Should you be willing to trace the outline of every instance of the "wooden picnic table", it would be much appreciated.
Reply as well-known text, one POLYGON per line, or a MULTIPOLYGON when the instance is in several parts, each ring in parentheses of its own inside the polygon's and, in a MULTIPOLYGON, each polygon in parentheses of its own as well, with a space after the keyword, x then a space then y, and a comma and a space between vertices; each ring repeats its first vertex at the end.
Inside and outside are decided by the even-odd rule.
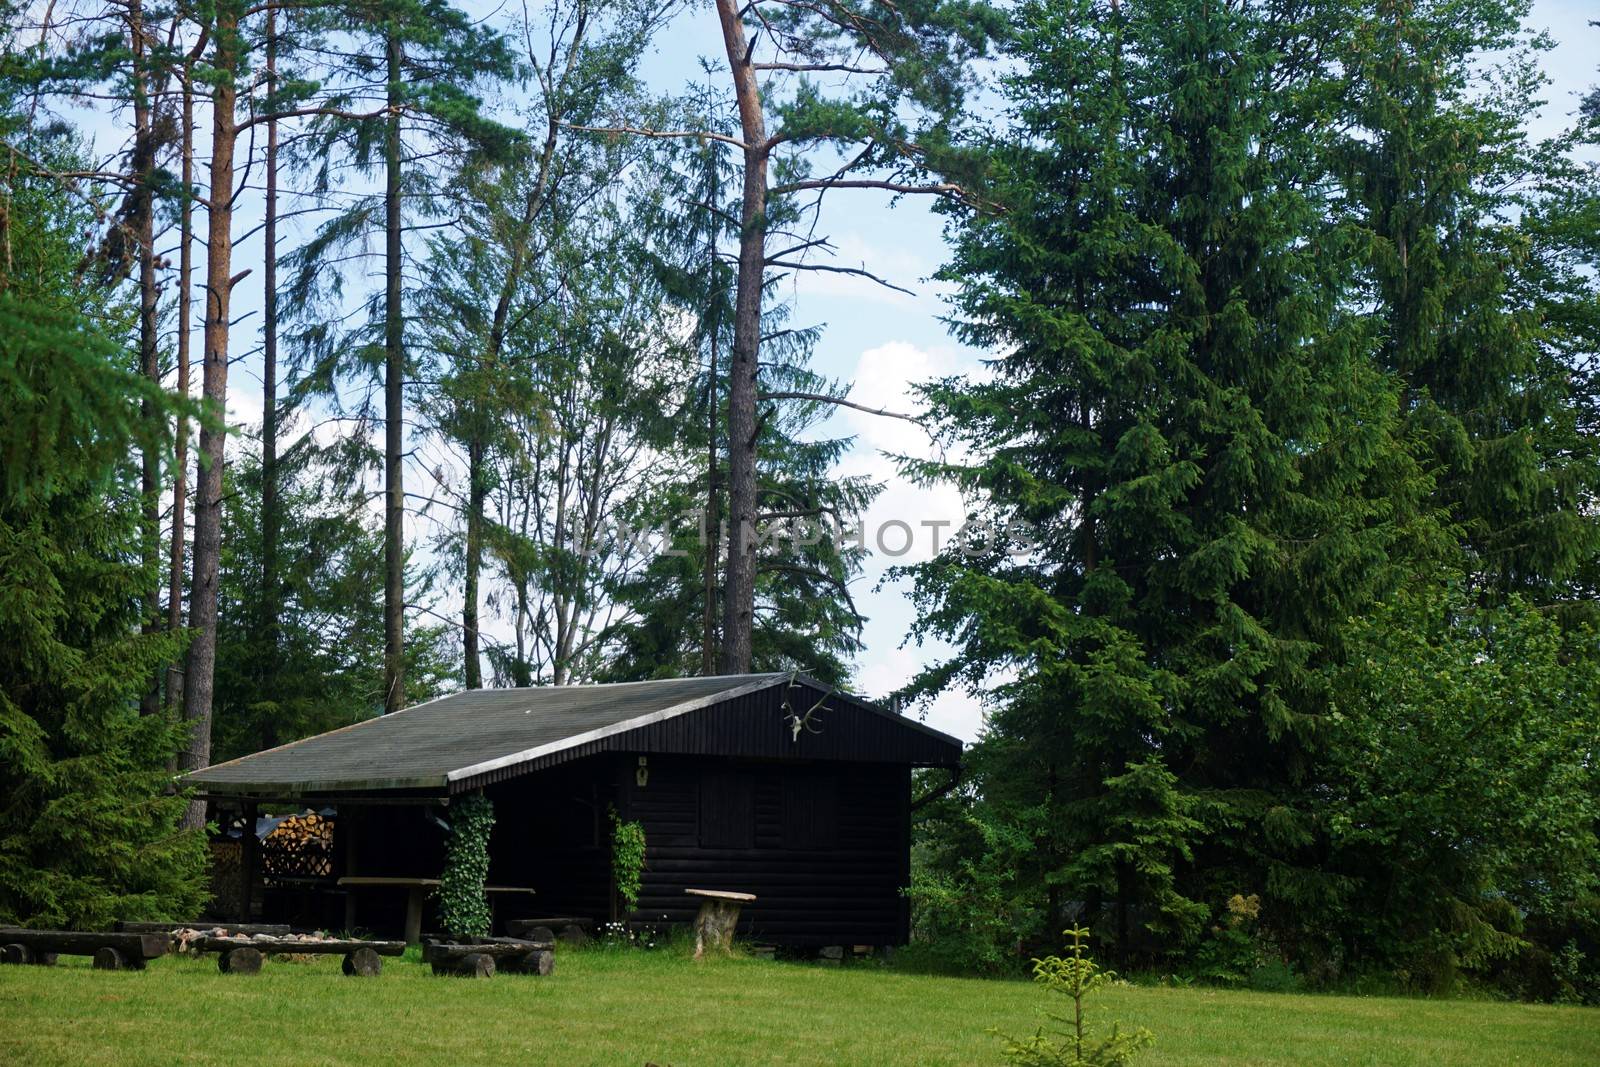
MULTIPOLYGON (((407 944, 420 944, 422 907, 426 890, 437 888, 441 883, 440 879, 402 876, 345 876, 338 879, 337 885, 343 887, 378 887, 403 888, 408 891, 404 932, 404 939, 407 944)), ((483 890, 489 894, 519 893, 532 895, 535 891, 526 887, 486 885, 483 890)))

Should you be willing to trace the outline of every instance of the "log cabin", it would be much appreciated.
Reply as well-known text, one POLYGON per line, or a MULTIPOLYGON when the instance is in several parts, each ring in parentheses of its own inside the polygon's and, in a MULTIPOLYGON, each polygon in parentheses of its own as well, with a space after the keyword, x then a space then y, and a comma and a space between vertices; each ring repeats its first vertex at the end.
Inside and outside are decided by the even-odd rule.
POLYGON ((772 673, 609 684, 465 691, 191 773, 187 779, 239 841, 238 880, 227 919, 284 921, 392 935, 432 917, 407 914, 407 898, 390 886, 438 879, 444 862, 452 801, 479 791, 493 803, 489 881, 499 924, 530 914, 661 925, 691 922, 698 902, 684 890, 696 888, 755 894, 740 916, 739 935, 774 946, 897 945, 907 940, 913 768, 937 768, 933 789, 955 783, 962 749, 957 738, 798 674, 772 673), (332 828, 329 845, 296 870, 293 854, 274 854, 265 865, 256 826, 270 824, 263 813, 315 809, 332 828), (612 818, 641 824, 647 846, 637 909, 622 915, 610 865, 612 818))

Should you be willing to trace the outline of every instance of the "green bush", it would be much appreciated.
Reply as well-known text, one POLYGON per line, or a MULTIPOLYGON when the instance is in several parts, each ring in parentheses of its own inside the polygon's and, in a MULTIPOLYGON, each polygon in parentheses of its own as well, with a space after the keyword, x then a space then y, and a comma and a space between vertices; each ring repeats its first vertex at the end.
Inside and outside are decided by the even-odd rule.
POLYGON ((1029 888, 1018 883, 1023 858, 1033 852, 1034 839, 1029 826, 1017 826, 968 814, 959 819, 951 832, 971 841, 973 846, 959 852, 951 848, 937 864, 919 864, 907 892, 913 908, 912 942, 903 962, 921 969, 959 973, 1000 973, 1020 968, 1019 945, 1027 932, 1039 929, 1040 911, 1032 902, 1029 888))

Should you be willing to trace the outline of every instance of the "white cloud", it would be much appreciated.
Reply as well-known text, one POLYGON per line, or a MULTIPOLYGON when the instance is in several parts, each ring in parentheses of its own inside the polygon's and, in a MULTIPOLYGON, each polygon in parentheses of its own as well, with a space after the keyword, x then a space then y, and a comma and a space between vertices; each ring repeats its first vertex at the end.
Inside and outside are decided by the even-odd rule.
MULTIPOLYGON (((934 459, 936 447, 924 429, 915 423, 841 408, 828 428, 854 435, 856 444, 835 471, 841 476, 867 476, 884 487, 863 518, 870 553, 855 589, 858 608, 869 617, 862 634, 864 650, 856 660, 856 683, 866 693, 877 698, 904 686, 924 667, 950 652, 950 647, 933 638, 901 648, 916 621, 916 610, 909 598, 909 582, 888 580, 889 568, 927 561, 963 524, 967 510, 958 489, 946 483, 920 487, 901 475, 891 455, 934 459), (878 548, 879 534, 888 550, 897 552, 905 542, 908 529, 912 535, 909 551, 893 555, 878 548)), ((913 386, 928 380, 958 373, 983 373, 970 355, 950 346, 924 347, 898 339, 863 351, 846 379, 854 383, 849 397, 856 402, 912 415, 922 411, 913 386)), ((959 690, 941 694, 927 709, 927 723, 971 742, 984 725, 981 700, 959 690)))

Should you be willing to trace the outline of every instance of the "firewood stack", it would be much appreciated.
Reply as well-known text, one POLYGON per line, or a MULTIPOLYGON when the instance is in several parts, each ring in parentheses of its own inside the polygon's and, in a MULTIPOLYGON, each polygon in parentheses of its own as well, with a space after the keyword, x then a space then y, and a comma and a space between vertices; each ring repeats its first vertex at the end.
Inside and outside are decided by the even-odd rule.
POLYGON ((333 820, 310 811, 287 817, 261 840, 261 872, 268 877, 327 877, 333 873, 333 820))

